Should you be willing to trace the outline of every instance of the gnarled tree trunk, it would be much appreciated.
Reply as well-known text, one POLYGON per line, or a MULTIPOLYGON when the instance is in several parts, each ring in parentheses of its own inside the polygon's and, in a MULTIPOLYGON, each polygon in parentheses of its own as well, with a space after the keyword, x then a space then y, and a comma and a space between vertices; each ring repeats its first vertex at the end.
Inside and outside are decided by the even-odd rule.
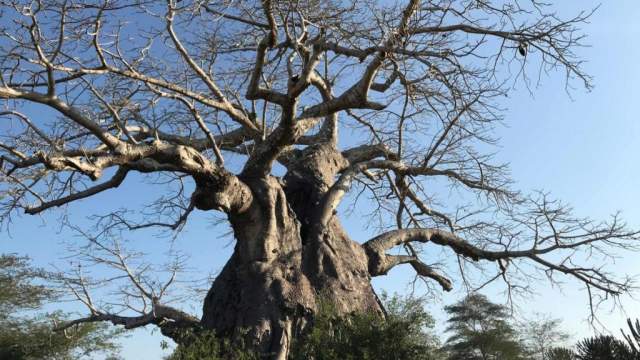
POLYGON ((345 163, 341 154, 327 146, 317 146, 306 150, 289 169, 288 173, 281 182, 275 178, 261 179, 242 179, 250 187, 254 201, 244 212, 229 216, 237 242, 233 254, 213 284, 205 300, 202 325, 224 336, 237 336, 246 330, 256 349, 277 359, 286 359, 292 336, 300 335, 306 325, 312 318, 319 298, 323 297, 333 302, 338 312, 343 313, 371 311, 381 313, 382 309, 370 284, 367 256, 362 246, 349 238, 345 233, 337 217, 333 216, 326 226, 319 225, 321 199, 333 181, 333 177, 345 163))

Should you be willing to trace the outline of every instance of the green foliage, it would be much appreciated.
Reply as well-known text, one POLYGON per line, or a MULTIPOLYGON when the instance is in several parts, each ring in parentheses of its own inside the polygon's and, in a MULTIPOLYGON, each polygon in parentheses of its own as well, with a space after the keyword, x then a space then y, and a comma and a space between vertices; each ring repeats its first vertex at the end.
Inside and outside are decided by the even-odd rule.
POLYGON ((37 359, 42 360, 64 360, 92 358, 95 353, 101 352, 114 356, 118 348, 113 340, 121 331, 108 329, 107 324, 83 324, 63 332, 57 332, 53 330, 55 324, 64 321, 66 316, 62 312, 50 313, 33 313, 41 308, 45 301, 55 300, 55 292, 46 285, 45 281, 48 274, 42 270, 30 268, 28 258, 6 255, 0 255, 0 359, 25 360, 37 359), (31 315, 26 315, 27 310, 31 315))
POLYGON ((54 294, 52 290, 41 284, 33 284, 33 280, 47 276, 42 270, 29 268, 28 259, 29 258, 3 254, 0 258, 0 320, 19 310, 30 309, 36 309, 41 306, 42 302, 52 298, 54 294))
POLYGON ((70 359, 91 358, 91 354, 98 352, 115 352, 118 348, 113 342, 113 337, 118 331, 110 330, 106 324, 89 323, 80 325, 63 333, 53 331, 53 322, 61 320, 61 314, 46 314, 35 317, 14 319, 7 321, 2 321, 0 332, 0 359, 70 359))
MULTIPOLYGON (((640 360, 640 355, 624 342, 611 336, 601 336, 584 339, 577 344, 575 350, 557 345, 564 343, 568 337, 560 328, 560 321, 539 316, 520 327, 520 334, 510 322, 508 313, 505 307, 491 302, 481 294, 473 294, 444 309, 449 315, 447 331, 454 333, 443 346, 432 330, 435 324, 433 318, 424 310, 423 300, 419 298, 392 296, 381 296, 388 314, 385 319, 370 313, 339 316, 330 301, 321 302, 312 327, 304 338, 294 339, 290 360, 513 360, 640 360)), ((243 344, 216 337, 213 332, 185 333, 185 345, 179 346, 166 360, 253 360, 261 358, 246 349, 243 344)), ((640 330, 629 321, 632 332, 627 341, 635 340, 640 330)))
POLYGON ((518 335, 508 320, 508 314, 505 307, 491 302, 484 296, 480 294, 472 294, 455 304, 445 307, 445 311, 449 314, 447 331, 454 334, 446 340, 445 348, 449 351, 449 360, 459 360, 492 359, 509 360, 524 359, 526 354, 525 348, 518 339, 518 335))
POLYGON ((585 338, 577 343, 575 353, 573 350, 565 348, 554 348, 546 350, 544 360, 640 360, 640 354, 631 347, 627 345, 624 341, 619 340, 612 336, 606 336, 602 335, 597 337, 585 338))
POLYGON ((639 354, 634 354, 630 347, 626 343, 611 336, 607 336, 601 335, 601 336, 584 339, 577 344, 577 359, 582 360, 639 360, 640 358, 639 354))
POLYGON ((246 349, 243 343, 236 342, 232 343, 229 339, 222 339, 217 337, 213 331, 199 331, 198 333, 183 334, 184 344, 179 345, 171 355, 165 358, 165 360, 225 360, 229 359, 238 360, 250 360, 259 359, 258 355, 246 349))
POLYGON ((291 359, 298 360, 306 359, 325 360, 365 360, 370 359, 383 360, 388 359, 400 360, 404 359, 427 360, 443 359, 437 339, 429 330, 435 325, 432 317, 424 310, 421 299, 382 296, 387 312, 386 320, 375 314, 355 314, 345 317, 338 317, 334 307, 328 302, 322 303, 314 321, 313 328, 307 336, 294 343, 291 359))
POLYGON ((576 360, 576 355, 573 350, 563 347, 556 347, 545 350, 543 360, 576 360))

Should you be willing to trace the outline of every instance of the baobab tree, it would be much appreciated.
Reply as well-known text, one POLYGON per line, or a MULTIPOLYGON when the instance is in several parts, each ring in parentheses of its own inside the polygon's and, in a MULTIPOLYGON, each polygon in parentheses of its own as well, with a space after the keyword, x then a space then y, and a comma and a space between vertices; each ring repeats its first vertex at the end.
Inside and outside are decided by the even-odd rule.
POLYGON ((638 235, 614 215, 607 223, 574 217, 568 207, 542 194, 528 196, 512 189, 507 167, 492 160, 493 127, 502 121, 501 100, 514 83, 535 87, 530 78, 560 72, 569 84, 591 85, 575 52, 583 39, 578 29, 590 13, 563 20, 540 1, 500 1, 406 0, 396 4, 371 1, 107 1, 93 3, 55 0, 1 2, 0 95, 2 106, 0 214, 6 225, 16 213, 37 214, 69 208, 102 192, 116 193, 131 180, 164 184, 144 188, 159 195, 153 212, 143 221, 120 209, 96 217, 96 232, 83 232, 92 244, 89 259, 125 273, 109 280, 129 282, 120 311, 91 297, 91 283, 78 268, 65 282, 90 313, 60 328, 82 322, 105 321, 131 328, 153 324, 179 343, 184 329, 214 329, 219 336, 247 336, 254 348, 277 359, 286 359, 291 338, 302 333, 313 317, 319 297, 329 297, 339 313, 371 311, 385 316, 370 281, 405 263, 422 279, 449 292, 455 285, 477 288, 490 281, 502 280, 510 291, 526 291, 531 278, 541 274, 554 283, 559 276, 584 284, 591 304, 631 291, 633 283, 606 270, 603 260, 622 249, 634 249, 638 235), (132 267, 112 236, 115 231, 157 227, 180 231, 194 210, 224 212, 233 231, 235 246, 232 256, 210 286, 200 320, 164 301, 173 277, 161 285, 144 280, 147 268, 132 267), (380 219, 381 234, 371 239, 350 239, 336 213, 344 199, 359 207, 358 193, 367 195, 373 218, 380 219), (458 189, 462 199, 455 200, 432 190, 445 182, 458 189))

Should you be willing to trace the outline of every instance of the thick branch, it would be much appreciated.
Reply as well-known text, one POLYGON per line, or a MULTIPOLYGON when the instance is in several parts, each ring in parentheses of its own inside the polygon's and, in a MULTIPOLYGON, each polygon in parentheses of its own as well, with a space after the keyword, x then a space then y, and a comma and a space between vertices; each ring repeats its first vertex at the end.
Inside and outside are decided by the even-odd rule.
POLYGON ((465 240, 452 233, 436 229, 425 229, 413 228, 389 231, 374 238, 363 244, 368 254, 375 254, 370 259, 377 257, 384 258, 384 252, 396 246, 413 242, 430 243, 448 247, 458 254, 476 261, 484 260, 500 262, 520 258, 527 258, 549 270, 558 271, 576 278, 586 285, 591 286, 609 294, 618 295, 623 291, 627 291, 628 285, 611 279, 605 274, 594 268, 575 267, 565 265, 563 261, 557 264, 540 257, 545 254, 564 249, 579 249, 584 246, 600 241, 606 241, 617 237, 624 238, 636 238, 638 233, 617 232, 611 233, 604 237, 593 234, 585 234, 583 240, 570 243, 559 243, 543 248, 538 248, 536 243, 532 248, 524 250, 512 250, 496 251, 486 250, 471 244, 465 240))
POLYGON ((200 323, 199 319, 177 309, 154 302, 152 311, 138 316, 124 316, 98 311, 88 317, 76 319, 62 324, 55 329, 57 331, 63 331, 77 325, 82 323, 103 322, 109 322, 115 325, 120 325, 127 329, 132 329, 152 324, 158 326, 164 334, 173 338, 179 341, 180 337, 180 333, 175 330, 182 329, 194 329, 199 327, 200 323))
POLYGON ((393 159, 397 157, 393 154, 387 145, 381 143, 379 144, 369 144, 357 146, 346 150, 342 152, 342 155, 348 160, 350 164, 354 164, 375 159, 379 157, 393 159))

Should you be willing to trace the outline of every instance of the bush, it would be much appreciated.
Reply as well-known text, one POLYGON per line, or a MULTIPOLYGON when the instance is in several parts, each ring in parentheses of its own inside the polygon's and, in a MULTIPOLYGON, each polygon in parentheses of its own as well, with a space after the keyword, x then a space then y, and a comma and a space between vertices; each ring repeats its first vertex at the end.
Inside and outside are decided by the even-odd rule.
POLYGON ((640 359, 639 355, 634 355, 630 347, 625 343, 611 336, 602 336, 601 336, 584 339, 577 344, 577 359, 582 360, 636 360, 640 359))
POLYGON ((298 360, 308 359, 323 360, 363 360, 374 359, 378 360, 393 359, 431 360, 442 359, 437 338, 428 331, 435 325, 432 317, 424 310, 420 299, 382 296, 388 313, 385 320, 377 314, 365 313, 341 317, 337 316, 334 307, 328 303, 322 303, 314 320, 313 327, 305 337, 294 342, 291 359, 298 360))
POLYGON ((174 352, 164 360, 250 360, 259 359, 258 355, 246 349, 243 343, 233 343, 228 339, 218 338, 213 331, 201 331, 196 334, 185 334, 183 337, 185 343, 178 346, 174 352))
POLYGON ((544 360, 576 360, 576 354, 571 349, 562 347, 555 347, 545 351, 544 356, 544 360))

